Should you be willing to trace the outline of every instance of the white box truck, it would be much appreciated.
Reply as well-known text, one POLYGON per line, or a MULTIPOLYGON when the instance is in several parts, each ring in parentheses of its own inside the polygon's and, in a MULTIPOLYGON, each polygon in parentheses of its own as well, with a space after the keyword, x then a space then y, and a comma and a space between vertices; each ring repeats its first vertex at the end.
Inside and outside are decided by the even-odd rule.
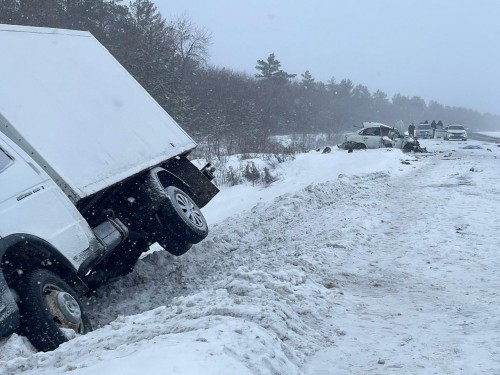
POLYGON ((90 33, 67 30, 0 25, 0 192, 0 338, 17 331, 26 336, 38 350, 52 350, 76 333, 83 334, 92 329, 79 297, 110 280, 130 272, 142 252, 154 241, 174 255, 181 255, 208 235, 207 224, 200 209, 217 194, 218 189, 212 182, 214 169, 208 164, 200 170, 186 158, 197 144, 155 101, 90 33))

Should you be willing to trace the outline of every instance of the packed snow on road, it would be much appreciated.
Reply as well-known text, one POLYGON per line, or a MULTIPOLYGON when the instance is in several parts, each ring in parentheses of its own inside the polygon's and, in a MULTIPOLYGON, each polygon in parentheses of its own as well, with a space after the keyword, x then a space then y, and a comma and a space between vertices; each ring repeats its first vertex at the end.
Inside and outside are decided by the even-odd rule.
POLYGON ((429 153, 407 155, 396 149, 359 150, 352 153, 332 147, 331 154, 312 151, 280 165, 278 180, 268 187, 245 185, 225 188, 203 211, 211 227, 210 236, 178 259, 156 248, 143 256, 133 273, 98 290, 96 296, 85 300, 95 331, 72 339, 53 352, 37 353, 25 338, 15 334, 0 342, 0 374, 108 374, 317 374, 500 374, 500 254, 498 250, 500 178, 500 146, 477 141, 453 142, 422 140, 429 153))

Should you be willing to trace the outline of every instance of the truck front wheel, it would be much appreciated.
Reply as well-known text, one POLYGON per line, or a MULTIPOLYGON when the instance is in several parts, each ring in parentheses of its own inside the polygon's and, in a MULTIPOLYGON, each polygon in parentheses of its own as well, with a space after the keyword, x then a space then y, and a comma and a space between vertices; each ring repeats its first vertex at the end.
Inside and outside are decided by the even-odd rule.
POLYGON ((50 351, 55 349, 61 344, 76 336, 76 334, 84 334, 92 330, 90 322, 75 291, 59 277, 51 272, 43 269, 39 269, 29 273, 22 278, 17 289, 20 299, 19 307, 21 320, 20 333, 26 336, 35 348, 41 351, 50 351))

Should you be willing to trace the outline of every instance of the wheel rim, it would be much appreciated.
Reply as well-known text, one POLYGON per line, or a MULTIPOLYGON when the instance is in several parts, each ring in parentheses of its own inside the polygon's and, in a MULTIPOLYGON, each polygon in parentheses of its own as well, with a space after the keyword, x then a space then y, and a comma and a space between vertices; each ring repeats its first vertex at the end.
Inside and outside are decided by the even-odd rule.
POLYGON ((43 298, 46 308, 56 324, 62 329, 67 328, 71 329, 77 333, 82 333, 84 328, 82 322, 82 313, 79 305, 75 298, 70 294, 62 290, 58 287, 52 284, 47 284, 43 289, 43 298))
POLYGON ((194 203, 185 195, 178 192, 175 195, 175 199, 182 215, 190 222, 196 227, 201 229, 205 226, 202 213, 194 203))

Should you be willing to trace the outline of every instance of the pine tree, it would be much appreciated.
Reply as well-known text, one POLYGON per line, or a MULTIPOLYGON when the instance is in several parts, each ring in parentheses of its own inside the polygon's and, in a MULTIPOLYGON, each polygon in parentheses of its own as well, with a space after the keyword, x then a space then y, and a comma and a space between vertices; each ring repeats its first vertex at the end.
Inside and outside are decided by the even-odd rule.
POLYGON ((309 88, 313 87, 315 83, 315 79, 314 79, 308 69, 302 74, 301 75, 302 79, 301 83, 305 88, 309 88))
POLYGON ((280 61, 276 59, 274 53, 271 53, 265 62, 265 60, 258 60, 255 68, 261 73, 255 75, 256 78, 261 78, 271 80, 271 79, 276 80, 283 80, 287 81, 292 78, 296 77, 296 74, 290 74, 280 69, 281 65, 280 61))
POLYGON ((246 164, 245 170, 243 176, 249 181, 251 181, 253 186, 254 186, 256 182, 260 179, 260 172, 259 170, 254 163, 255 162, 250 162, 246 164))

